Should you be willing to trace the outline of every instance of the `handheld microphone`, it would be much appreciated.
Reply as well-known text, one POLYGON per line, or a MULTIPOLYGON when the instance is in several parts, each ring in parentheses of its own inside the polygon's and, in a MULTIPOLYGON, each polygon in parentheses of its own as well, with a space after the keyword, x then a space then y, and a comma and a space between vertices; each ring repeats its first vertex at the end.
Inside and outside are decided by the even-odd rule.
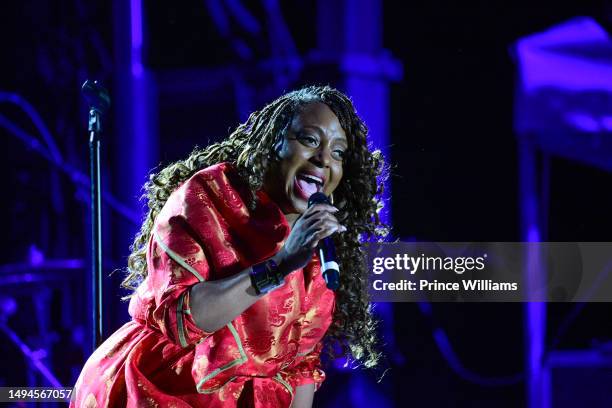
MULTIPOLYGON (((340 269, 336 259, 335 246, 331 237, 327 237, 319 242, 318 248, 322 274, 328 288, 335 291, 339 286, 339 279, 340 269)), ((308 208, 315 204, 322 203, 331 205, 329 198, 323 192, 316 192, 309 197, 308 204, 308 208)))

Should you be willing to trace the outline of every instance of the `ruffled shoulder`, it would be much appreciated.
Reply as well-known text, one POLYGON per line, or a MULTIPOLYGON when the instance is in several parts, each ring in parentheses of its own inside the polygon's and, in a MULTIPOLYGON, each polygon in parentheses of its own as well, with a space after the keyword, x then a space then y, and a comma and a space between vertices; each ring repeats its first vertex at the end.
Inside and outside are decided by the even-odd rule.
POLYGON ((197 172, 172 194, 156 219, 155 232, 162 241, 171 249, 176 248, 177 254, 189 257, 189 253, 181 254, 182 248, 190 249, 188 245, 181 241, 185 234, 173 234, 174 229, 186 229, 191 237, 204 251, 212 273, 210 279, 219 279, 233 274, 278 252, 290 231, 289 226, 282 211, 268 196, 263 190, 257 192, 259 201, 255 210, 251 211, 248 206, 251 195, 247 185, 239 176, 236 170, 230 163, 222 162, 197 172))

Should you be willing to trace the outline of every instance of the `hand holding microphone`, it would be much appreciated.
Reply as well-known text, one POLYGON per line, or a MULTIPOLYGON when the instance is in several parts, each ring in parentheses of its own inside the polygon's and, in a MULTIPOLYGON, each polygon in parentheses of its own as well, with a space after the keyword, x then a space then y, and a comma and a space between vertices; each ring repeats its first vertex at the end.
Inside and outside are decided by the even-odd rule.
MULTIPOLYGON (((336 259, 335 246, 330 234, 321 239, 318 245, 320 262, 321 262, 321 272, 328 288, 335 291, 339 286, 339 279, 340 269, 336 259)), ((308 204, 310 208, 321 203, 330 205, 329 198, 324 194, 320 192, 316 192, 310 196, 308 204)), ((346 231, 346 227, 339 224, 341 228, 340 232, 346 231)))
POLYGON ((313 251, 318 247, 321 264, 321 271, 329 289, 336 290, 339 285, 339 268, 336 261, 333 241, 331 237, 334 233, 346 231, 346 227, 340 224, 333 214, 339 210, 330 204, 328 198, 325 194, 318 192, 311 195, 308 208, 296 222, 284 246, 274 258, 281 272, 285 276, 293 271, 304 267, 311 259, 313 251))

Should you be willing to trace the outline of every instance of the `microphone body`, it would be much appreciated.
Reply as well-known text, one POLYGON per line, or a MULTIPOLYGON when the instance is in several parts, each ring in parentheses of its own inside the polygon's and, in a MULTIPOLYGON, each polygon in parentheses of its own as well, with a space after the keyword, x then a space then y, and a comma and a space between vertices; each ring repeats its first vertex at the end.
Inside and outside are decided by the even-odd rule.
MULTIPOLYGON (((321 265, 321 271, 327 287, 331 290, 337 290, 339 286, 340 269, 336 259, 335 246, 332 237, 327 237, 319 242, 318 248, 321 265)), ((320 192, 316 192, 310 196, 308 203, 308 207, 320 203, 331 204, 328 197, 324 194, 320 192)))

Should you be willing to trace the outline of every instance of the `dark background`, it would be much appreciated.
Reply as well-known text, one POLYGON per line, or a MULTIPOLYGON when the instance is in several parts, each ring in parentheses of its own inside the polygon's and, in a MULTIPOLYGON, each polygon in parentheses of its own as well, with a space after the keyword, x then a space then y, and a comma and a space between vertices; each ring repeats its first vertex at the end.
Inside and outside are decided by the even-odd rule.
MULTIPOLYGON (((575 16, 590 15, 605 23, 604 1, 429 1, 383 2, 383 46, 404 65, 403 80, 390 84, 390 150, 393 227, 396 238, 436 241, 520 241, 517 146, 513 125, 515 70, 510 47, 520 37, 543 30, 575 16)), ((37 109, 53 134, 66 161, 87 172, 86 108, 79 97, 79 86, 85 78, 94 75, 112 84, 116 63, 112 2, 42 1, 25 0, 2 5, 0 36, 3 40, 0 90, 19 93, 37 109)), ((488 387, 462 378, 451 369, 432 338, 432 321, 414 304, 393 304, 395 340, 387 338, 390 369, 380 385, 372 373, 355 385, 355 371, 329 370, 327 382, 317 394, 317 403, 333 405, 344 394, 358 395, 365 387, 384 394, 389 406, 525 407, 525 381, 502 387, 488 387)), ((80 198, 84 192, 2 128, 0 160, 5 188, 1 208, 8 226, 0 256, 0 264, 14 264, 28 258, 33 245, 49 258, 87 258, 87 207, 80 198)), ((216 31, 202 1, 171 3, 145 2, 145 65, 162 77, 171 70, 200 68, 243 67, 268 52, 265 45, 252 38, 248 45, 254 54, 251 59, 237 56, 228 45, 228 38, 216 31)), ((524 371, 524 317, 522 304, 434 304, 431 311, 436 324, 444 329, 464 366, 485 376, 509 376, 524 371)), ((560 158, 552 158, 547 241, 610 241, 612 199, 611 174, 560 158)), ((159 101, 159 157, 162 164, 186 156, 194 145, 222 138, 244 118, 234 100, 236 90, 214 90, 214 109, 208 95, 192 94, 180 99, 164 98, 159 101)), ((71 327, 55 327, 49 344, 65 353, 62 360, 49 365, 63 382, 70 385, 87 355, 81 333, 87 329, 84 304, 76 293, 74 302, 81 305, 71 327)), ((609 304, 587 304, 558 343, 557 349, 589 348, 595 340, 607 341, 611 336, 609 304)), ((300 54, 306 54, 316 46, 316 1, 282 1, 282 13, 300 54)), ((22 293, 10 290, 21 307, 8 324, 30 344, 40 342, 34 322, 23 317, 37 312, 24 305, 37 294, 24 285, 22 293)), ((10 363, 0 370, 0 385, 25 385, 25 365, 14 345, 0 335, 0 350, 11 352, 10 363)), ((110 152, 123 142, 108 132, 103 159, 109 189, 121 180, 110 152)), ((550 342, 574 305, 569 304, 550 304, 547 324, 550 342)), ((108 269, 124 267, 128 248, 107 243, 108 269)), ((118 301, 119 293, 109 299, 113 329, 125 322, 127 305, 118 301)), ((2 104, 0 111, 33 134, 35 130, 25 116, 11 105, 2 104)), ((256 17, 263 14, 258 1, 248 7, 256 17)), ((61 292, 53 292, 51 303, 59 308, 61 292)), ((287 89, 309 82, 298 77, 287 89)), ((111 223, 109 236, 119 228, 111 223)), ((335 83, 332 73, 324 82, 335 83)), ((112 114, 107 129, 114 129, 112 114)), ((75 290, 83 290, 82 281, 75 290)))

